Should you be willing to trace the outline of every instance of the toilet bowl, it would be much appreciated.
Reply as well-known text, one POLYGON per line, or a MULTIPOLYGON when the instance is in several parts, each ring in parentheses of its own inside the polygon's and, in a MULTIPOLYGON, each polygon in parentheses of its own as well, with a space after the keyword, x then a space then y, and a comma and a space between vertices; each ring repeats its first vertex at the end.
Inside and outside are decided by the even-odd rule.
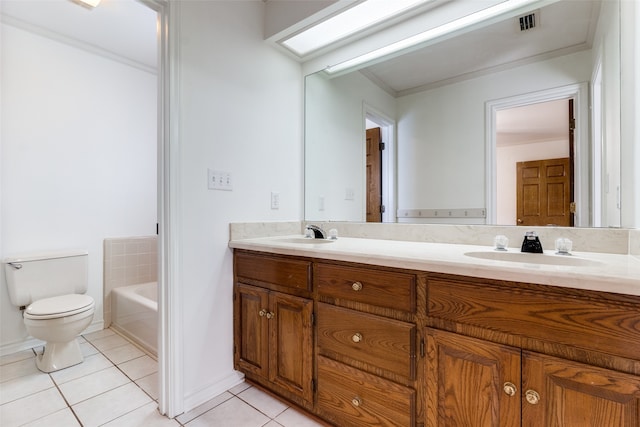
POLYGON ((53 372, 82 362, 83 358, 77 338, 92 322, 95 309, 95 302, 92 297, 85 295, 88 287, 88 255, 86 251, 66 251, 44 252, 4 259, 5 276, 10 299, 14 305, 24 310, 22 315, 26 330, 32 337, 46 342, 43 353, 36 358, 36 366, 43 372, 53 372))
POLYGON ((35 338, 46 341, 43 353, 37 356, 36 363, 39 370, 48 373, 81 363, 83 358, 77 337, 92 321, 95 309, 95 302, 90 296, 78 294, 71 294, 48 298, 36 301, 27 307, 24 313, 24 322, 28 333, 35 338))

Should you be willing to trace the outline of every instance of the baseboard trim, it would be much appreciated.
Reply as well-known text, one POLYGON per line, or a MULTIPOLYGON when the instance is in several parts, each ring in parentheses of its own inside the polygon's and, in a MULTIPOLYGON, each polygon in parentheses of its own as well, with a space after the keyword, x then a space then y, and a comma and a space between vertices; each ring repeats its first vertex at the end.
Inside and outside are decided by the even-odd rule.
POLYGON ((223 393, 244 381, 244 374, 237 371, 234 371, 229 374, 220 378, 212 384, 196 392, 186 396, 183 403, 184 413, 210 400, 223 393))

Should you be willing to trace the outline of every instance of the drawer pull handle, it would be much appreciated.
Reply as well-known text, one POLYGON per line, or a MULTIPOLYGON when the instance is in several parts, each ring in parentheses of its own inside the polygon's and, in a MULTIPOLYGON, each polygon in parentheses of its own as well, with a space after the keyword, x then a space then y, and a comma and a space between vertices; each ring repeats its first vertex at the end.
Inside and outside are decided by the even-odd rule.
POLYGON ((526 399, 529 403, 533 405, 538 404, 540 400, 540 396, 536 391, 532 390, 527 390, 525 394, 526 399))
POLYGON ((259 311, 259 316, 262 317, 266 316, 267 315, 267 311, 264 309, 263 309, 259 311))
POLYGON ((352 340, 354 343, 358 343, 361 342, 363 337, 362 336, 360 333, 356 333, 352 336, 352 340))
POLYGON ((362 403, 362 402, 361 398, 356 396, 356 397, 353 398, 351 402, 354 407, 360 407, 362 403))
POLYGON ((506 395, 507 394, 509 396, 513 396, 516 394, 517 390, 516 386, 513 383, 509 382, 505 382, 503 386, 503 389, 506 395))
POLYGON ((271 312, 267 312, 266 315, 267 319, 271 319, 275 317, 275 313, 271 312))
POLYGON ((362 290, 363 286, 361 282, 357 281, 352 284, 352 288, 354 291, 358 291, 362 290))

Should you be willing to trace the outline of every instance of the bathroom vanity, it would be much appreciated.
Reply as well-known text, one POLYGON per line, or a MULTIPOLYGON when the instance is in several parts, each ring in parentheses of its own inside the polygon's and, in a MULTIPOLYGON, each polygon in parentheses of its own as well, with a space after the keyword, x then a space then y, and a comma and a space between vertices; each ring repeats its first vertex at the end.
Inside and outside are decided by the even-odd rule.
POLYGON ((582 254, 574 258, 586 260, 584 266, 546 265, 474 258, 463 254, 478 251, 478 247, 344 238, 334 243, 318 244, 275 238, 231 240, 234 251, 234 290, 235 366, 251 381, 328 422, 340 426, 433 426, 458 425, 489 426, 640 426, 640 260, 630 255, 582 254))

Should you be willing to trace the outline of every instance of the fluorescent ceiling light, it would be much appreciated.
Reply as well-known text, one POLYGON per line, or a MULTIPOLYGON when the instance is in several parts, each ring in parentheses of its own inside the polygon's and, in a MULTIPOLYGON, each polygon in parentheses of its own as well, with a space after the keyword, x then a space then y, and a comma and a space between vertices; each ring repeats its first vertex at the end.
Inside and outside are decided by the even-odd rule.
POLYGON ((539 0, 507 0, 501 3, 449 22, 415 35, 343 62, 332 66, 329 66, 324 70, 331 74, 337 73, 406 49, 451 33, 461 29, 500 15, 524 6, 539 0))
POLYGON ((304 31, 282 42, 287 47, 302 57, 311 52, 390 18, 418 5, 432 0, 367 0, 304 31))
POLYGON ((90 9, 97 7, 101 0, 72 0, 72 1, 90 9))

